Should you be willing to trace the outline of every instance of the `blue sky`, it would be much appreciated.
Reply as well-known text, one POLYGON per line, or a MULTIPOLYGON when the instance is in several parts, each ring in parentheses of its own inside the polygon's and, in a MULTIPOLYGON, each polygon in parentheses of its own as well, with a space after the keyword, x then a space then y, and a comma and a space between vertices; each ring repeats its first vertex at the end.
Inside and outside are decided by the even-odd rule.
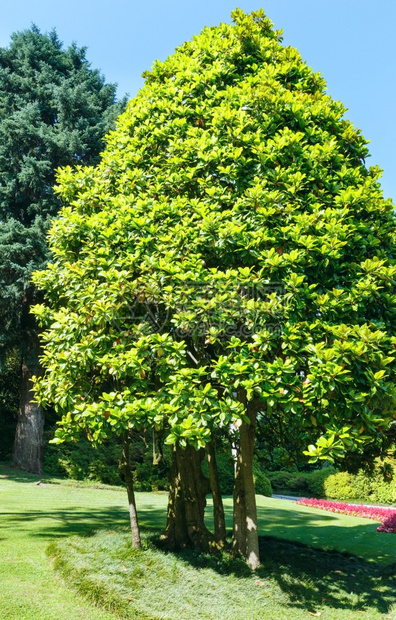
POLYGON ((396 0, 304 0, 257 0, 253 2, 237 0, 149 0, 143 1, 129 0, 14 0, 2 3, 0 26, 0 47, 7 47, 12 32, 29 28, 33 22, 44 32, 56 28, 59 37, 67 47, 73 41, 88 48, 87 56, 93 67, 101 70, 109 82, 117 82, 119 96, 127 93, 132 97, 142 85, 141 74, 157 59, 163 60, 180 44, 199 32, 204 27, 230 21, 230 13, 237 6, 248 12, 262 7, 278 29, 284 29, 284 43, 296 47, 310 66, 324 75, 330 95, 344 104, 349 109, 347 116, 370 142, 370 164, 377 164, 384 169, 382 184, 385 196, 396 200, 396 49, 395 41, 396 0))

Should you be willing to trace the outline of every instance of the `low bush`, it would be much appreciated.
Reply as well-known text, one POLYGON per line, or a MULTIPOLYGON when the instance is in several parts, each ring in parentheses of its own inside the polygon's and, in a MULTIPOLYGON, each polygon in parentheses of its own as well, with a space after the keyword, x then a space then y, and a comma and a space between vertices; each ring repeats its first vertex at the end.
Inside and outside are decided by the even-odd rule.
POLYGON ((373 503, 389 504, 396 503, 396 476, 394 468, 394 464, 390 458, 382 464, 378 462, 373 472, 366 472, 362 470, 355 474, 350 474, 346 472, 342 472, 332 473, 324 482, 324 497, 337 500, 351 499, 349 500, 364 500, 373 503))
POLYGON ((329 476, 324 482, 324 496, 333 499, 339 500, 343 499, 347 500, 352 499, 358 499, 357 489, 354 486, 353 481, 355 476, 346 472, 338 472, 329 476))
POLYGON ((254 457, 253 468, 253 474, 255 486, 255 490, 257 494, 263 495, 268 497, 272 497, 272 489, 271 482, 262 470, 258 461, 256 457, 254 457))
MULTIPOLYGON (((78 480, 88 479, 102 484, 117 485, 123 485, 123 478, 120 468, 120 461, 122 449, 120 442, 114 439, 94 449, 88 439, 82 439, 76 443, 67 443, 55 445, 47 444, 52 435, 51 431, 46 434, 47 443, 44 455, 44 470, 46 474, 78 480)), ((140 439, 135 439, 131 445, 131 460, 132 470, 136 491, 164 490, 168 488, 168 462, 167 455, 157 464, 153 463, 152 450, 140 439)))
MULTIPOLYGON (((288 491, 293 489, 298 491, 301 489, 298 485, 296 486, 295 482, 297 479, 300 480, 302 479, 293 472, 281 471, 276 472, 270 472, 267 474, 271 482, 273 488, 275 492, 280 492, 284 490, 288 490, 288 491)), ((305 483, 304 486, 305 489, 305 483)))
POLYGON ((307 488, 310 495, 314 497, 323 497, 324 493, 325 486, 325 482, 336 470, 332 467, 324 467, 324 468, 317 470, 304 474, 307 481, 307 488))
POLYGON ((269 472, 268 475, 275 493, 300 496, 305 495, 316 498, 326 498, 336 500, 362 500, 370 503, 391 504, 396 503, 396 462, 389 458, 382 462, 377 462, 373 472, 361 470, 356 474, 336 471, 333 467, 327 467, 309 472, 293 472, 287 471, 269 472))
POLYGON ((273 489, 275 493, 279 493, 295 495, 301 495, 308 494, 315 497, 324 497, 324 482, 335 470, 329 467, 319 470, 315 470, 311 472, 289 472, 285 471, 271 472, 267 474, 270 480, 273 489))

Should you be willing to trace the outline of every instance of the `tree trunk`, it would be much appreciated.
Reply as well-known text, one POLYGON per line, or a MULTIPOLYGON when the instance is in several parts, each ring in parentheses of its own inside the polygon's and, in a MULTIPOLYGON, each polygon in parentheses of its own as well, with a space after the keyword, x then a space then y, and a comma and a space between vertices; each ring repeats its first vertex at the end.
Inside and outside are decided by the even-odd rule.
POLYGON ((20 391, 20 405, 14 444, 12 461, 13 465, 21 468, 26 471, 40 475, 43 473, 44 428, 44 414, 41 406, 34 402, 31 379, 34 373, 30 369, 25 360, 22 360, 20 391))
POLYGON ((139 529, 135 498, 133 481, 133 477, 131 472, 130 463, 129 446, 130 448, 130 438, 127 432, 123 437, 123 449, 121 466, 125 481, 127 490, 130 520, 132 540, 132 547, 137 549, 141 548, 140 530, 139 529))
POLYGON ((233 551, 235 555, 241 555, 246 558, 251 570, 257 569, 260 564, 257 513, 253 472, 253 461, 256 419, 256 408, 246 401, 245 393, 241 392, 240 397, 245 406, 245 412, 249 419, 249 424, 243 421, 239 430, 239 441, 235 476, 234 499, 233 551))
POLYGON ((235 477, 233 499, 233 535, 232 546, 234 556, 246 557, 246 513, 245 490, 242 463, 242 454, 238 445, 235 467, 235 477))
POLYGON ((214 523, 214 529, 215 541, 219 548, 225 546, 226 540, 226 531, 224 510, 218 475, 217 463, 216 460, 214 443, 212 439, 206 446, 209 474, 209 478, 213 501, 214 523))
POLYGON ((171 474, 171 483, 168 503, 167 526, 162 538, 168 548, 177 549, 189 547, 194 547, 206 551, 211 551, 215 546, 213 534, 206 527, 204 521, 204 515, 206 504, 206 496, 210 489, 208 481, 203 475, 201 468, 201 463, 204 456, 204 449, 197 450, 188 445, 183 449, 176 444, 173 448, 171 474))
POLYGON ((244 489, 245 505, 246 541, 246 551, 245 555, 248 564, 252 570, 256 570, 260 564, 259 551, 258 524, 253 471, 253 460, 256 418, 256 411, 249 411, 249 406, 247 412, 251 424, 243 422, 240 428, 240 441, 239 450, 241 457, 242 472, 244 489))
POLYGON ((176 446, 173 446, 172 459, 170 471, 170 486, 168 499, 167 516, 167 523, 165 531, 161 538, 169 549, 173 549, 184 548, 188 546, 189 540, 186 522, 184 518, 183 499, 181 481, 181 476, 178 470, 176 452, 176 446))

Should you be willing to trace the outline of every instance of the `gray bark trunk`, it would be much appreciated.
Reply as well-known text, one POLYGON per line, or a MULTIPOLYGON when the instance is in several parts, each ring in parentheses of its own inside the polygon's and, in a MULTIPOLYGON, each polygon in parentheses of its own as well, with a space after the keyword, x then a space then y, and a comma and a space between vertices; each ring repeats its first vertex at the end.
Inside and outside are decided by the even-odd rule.
POLYGON ((226 542, 226 531, 224 509, 222 500, 222 496, 220 488, 214 444, 211 440, 206 446, 209 474, 210 485, 213 501, 214 523, 214 531, 216 544, 220 547, 224 547, 226 542))
POLYGON ((171 483, 168 503, 167 526, 162 538, 166 547, 174 549, 189 547, 195 547, 207 552, 215 549, 214 536, 207 528, 204 522, 204 515, 206 503, 206 496, 209 491, 209 485, 201 470, 201 462, 204 456, 204 449, 197 450, 188 445, 183 449, 176 444, 173 450, 173 458, 171 472, 171 483))
POLYGON ((243 422, 239 430, 239 441, 235 474, 234 504, 233 550, 235 555, 241 555, 246 558, 247 562, 252 570, 256 570, 260 564, 259 551, 258 526, 253 470, 253 461, 256 421, 256 411, 254 406, 247 402, 245 393, 241 390, 239 396, 245 407, 245 411, 250 423, 243 422))
POLYGON ((257 511, 253 472, 253 458, 256 417, 256 413, 247 411, 250 420, 250 424, 243 422, 240 428, 240 449, 245 500, 246 545, 246 552, 245 554, 248 564, 252 570, 256 570, 260 566, 257 511))
POLYGON ((23 359, 22 363, 20 397, 20 404, 12 460, 13 465, 29 472, 40 475, 43 473, 44 428, 44 414, 41 406, 32 401, 33 396, 31 379, 34 373, 28 367, 23 359))
POLYGON ((141 548, 141 542, 135 498, 133 481, 133 477, 131 472, 129 451, 130 441, 128 434, 125 434, 123 438, 122 466, 122 470, 126 485, 128 500, 132 541, 132 547, 139 549, 141 548))
POLYGON ((245 491, 242 464, 242 456, 238 445, 236 458, 235 471, 235 477, 233 499, 233 533, 232 546, 234 556, 246 557, 246 512, 245 491))

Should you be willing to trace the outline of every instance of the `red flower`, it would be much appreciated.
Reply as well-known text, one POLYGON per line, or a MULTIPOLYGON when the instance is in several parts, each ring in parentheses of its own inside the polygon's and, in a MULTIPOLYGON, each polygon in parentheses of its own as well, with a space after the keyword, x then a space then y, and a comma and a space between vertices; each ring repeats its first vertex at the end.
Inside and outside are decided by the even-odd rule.
POLYGON ((396 510, 393 508, 384 508, 372 506, 347 504, 347 503, 332 502, 327 500, 322 500, 303 498, 295 503, 338 513, 367 518, 379 521, 383 521, 382 525, 377 528, 377 531, 381 532, 396 533, 396 510))

